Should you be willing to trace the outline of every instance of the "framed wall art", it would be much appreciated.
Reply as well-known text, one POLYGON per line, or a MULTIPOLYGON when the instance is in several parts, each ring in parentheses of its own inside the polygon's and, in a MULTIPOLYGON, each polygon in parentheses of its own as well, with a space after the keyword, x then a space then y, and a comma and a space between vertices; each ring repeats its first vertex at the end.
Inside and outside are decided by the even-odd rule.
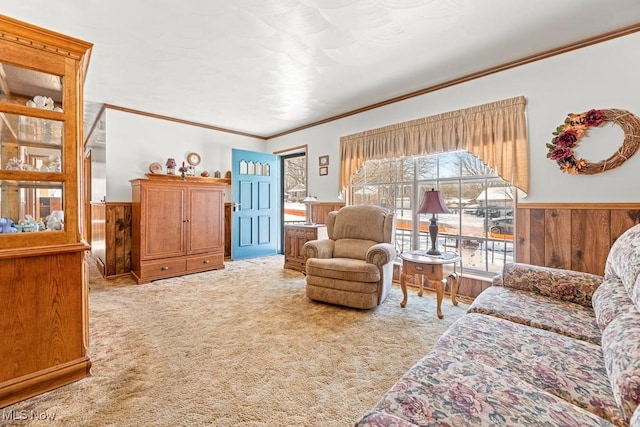
POLYGON ((325 156, 319 156, 319 166, 328 166, 329 164, 329 156, 327 155, 323 155, 325 156))
POLYGON ((324 166, 319 168, 319 175, 321 176, 328 175, 328 167, 326 166, 324 166))

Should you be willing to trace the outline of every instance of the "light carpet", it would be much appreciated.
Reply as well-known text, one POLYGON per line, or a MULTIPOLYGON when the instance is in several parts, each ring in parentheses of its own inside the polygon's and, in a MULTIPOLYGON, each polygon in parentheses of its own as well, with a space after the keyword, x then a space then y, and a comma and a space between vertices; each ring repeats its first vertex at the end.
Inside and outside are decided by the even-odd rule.
POLYGON ((90 377, 3 409, 9 411, 54 415, 55 421, 0 421, 10 425, 120 426, 349 426, 376 403, 401 375, 429 350, 446 328, 464 313, 469 306, 461 303, 455 308, 447 298, 443 303, 444 320, 438 320, 435 311, 435 295, 427 291, 421 299, 411 290, 407 307, 401 308, 402 291, 395 285, 387 299, 380 307, 365 311, 346 308, 311 301, 305 297, 303 274, 283 268, 283 256, 278 256, 227 262, 225 269, 137 285, 130 279, 104 280, 93 271, 90 282, 90 355, 93 365, 90 377))

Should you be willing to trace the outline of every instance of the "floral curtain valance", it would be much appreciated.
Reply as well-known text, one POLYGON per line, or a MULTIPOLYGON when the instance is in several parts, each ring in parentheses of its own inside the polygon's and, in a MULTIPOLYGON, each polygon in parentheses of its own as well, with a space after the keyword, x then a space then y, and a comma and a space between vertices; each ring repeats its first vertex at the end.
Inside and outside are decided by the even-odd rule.
POLYGON ((364 163, 369 160, 437 153, 464 149, 470 152, 495 170, 498 175, 526 193, 529 189, 528 153, 525 116, 526 98, 522 96, 387 126, 346 136, 340 138, 340 188, 344 189, 364 163))

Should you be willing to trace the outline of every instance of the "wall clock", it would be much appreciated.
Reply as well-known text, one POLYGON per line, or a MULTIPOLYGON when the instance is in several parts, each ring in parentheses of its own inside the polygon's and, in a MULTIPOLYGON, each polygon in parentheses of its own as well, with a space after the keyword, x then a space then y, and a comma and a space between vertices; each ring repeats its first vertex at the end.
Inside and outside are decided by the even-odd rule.
POLYGON ((188 163, 192 166, 196 166, 201 163, 201 158, 199 154, 194 152, 192 152, 187 155, 187 159, 188 163))

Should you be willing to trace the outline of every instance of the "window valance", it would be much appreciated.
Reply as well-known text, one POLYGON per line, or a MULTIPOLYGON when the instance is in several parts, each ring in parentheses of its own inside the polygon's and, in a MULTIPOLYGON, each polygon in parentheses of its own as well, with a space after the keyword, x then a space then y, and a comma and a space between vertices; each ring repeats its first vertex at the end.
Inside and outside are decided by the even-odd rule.
POLYGON ((346 136, 340 138, 340 188, 344 189, 364 163, 369 160, 428 154, 459 150, 467 150, 495 170, 498 175, 526 193, 529 191, 528 147, 525 116, 526 100, 524 96, 512 98, 387 126, 346 136))

